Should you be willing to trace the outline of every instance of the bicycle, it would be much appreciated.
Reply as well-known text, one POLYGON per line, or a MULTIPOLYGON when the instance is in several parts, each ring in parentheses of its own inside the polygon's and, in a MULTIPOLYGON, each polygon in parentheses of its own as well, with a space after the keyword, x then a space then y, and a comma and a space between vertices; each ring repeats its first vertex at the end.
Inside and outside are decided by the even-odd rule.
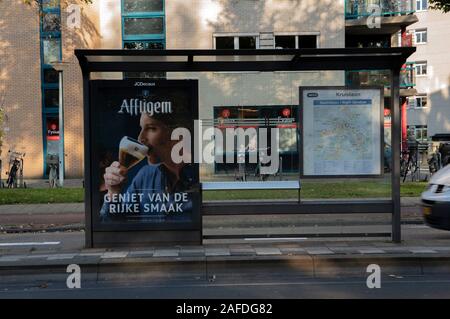
POLYGON ((7 188, 13 188, 17 187, 17 173, 19 170, 20 166, 20 162, 16 159, 13 163, 9 171, 10 172, 7 172, 8 177, 7 182, 7 188))
POLYGON ((22 187, 26 188, 26 184, 23 180, 23 171, 24 163, 23 158, 25 155, 25 153, 21 153, 9 150, 8 152, 9 156, 9 169, 6 173, 8 176, 6 184, 6 188, 13 188, 22 187))
POLYGON ((413 150, 410 150, 406 151, 402 151, 401 164, 400 176, 403 177, 403 182, 405 182, 409 172, 411 177, 411 181, 415 181, 416 179, 417 172, 419 168, 418 163, 417 152, 413 150))

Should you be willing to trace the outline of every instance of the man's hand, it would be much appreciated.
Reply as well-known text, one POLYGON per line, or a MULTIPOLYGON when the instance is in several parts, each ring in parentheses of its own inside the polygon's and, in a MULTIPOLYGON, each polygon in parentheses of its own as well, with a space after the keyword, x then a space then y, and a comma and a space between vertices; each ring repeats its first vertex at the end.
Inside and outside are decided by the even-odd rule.
POLYGON ((126 181, 127 177, 127 170, 123 167, 121 167, 119 162, 115 161, 110 166, 106 168, 104 176, 105 184, 106 189, 108 190, 108 194, 119 194, 126 181))

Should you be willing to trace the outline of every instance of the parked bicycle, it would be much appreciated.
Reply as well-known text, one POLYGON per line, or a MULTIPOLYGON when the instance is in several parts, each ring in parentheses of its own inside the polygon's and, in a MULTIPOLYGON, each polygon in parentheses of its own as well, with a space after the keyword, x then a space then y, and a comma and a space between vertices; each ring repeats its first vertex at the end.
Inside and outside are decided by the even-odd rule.
POLYGON ((417 151, 411 150, 407 150, 409 151, 402 151, 401 164, 400 176, 403 177, 403 182, 405 182, 408 175, 411 177, 411 182, 417 180, 421 177, 417 176, 419 169, 418 159, 418 155, 417 151))
POLYGON ((432 175, 442 168, 443 167, 449 164, 450 164, 450 143, 440 143, 439 147, 436 150, 431 156, 428 160, 428 165, 430 174, 432 175))
POLYGON ((6 183, 6 187, 9 188, 23 187, 26 188, 26 184, 23 180, 23 158, 25 155, 25 153, 21 153, 9 150, 9 169, 6 173, 8 176, 6 183))

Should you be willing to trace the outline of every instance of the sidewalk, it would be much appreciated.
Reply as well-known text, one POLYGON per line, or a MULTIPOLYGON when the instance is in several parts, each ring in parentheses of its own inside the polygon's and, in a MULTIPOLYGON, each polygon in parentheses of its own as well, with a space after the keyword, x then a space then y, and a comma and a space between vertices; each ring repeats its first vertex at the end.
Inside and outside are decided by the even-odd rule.
POLYGON ((392 276, 413 276, 436 274, 450 274, 450 248, 447 241, 438 241, 429 246, 415 242, 407 242, 400 244, 379 240, 370 242, 346 240, 337 241, 280 243, 216 245, 151 247, 132 249, 78 249, 21 254, 6 252, 4 247, 0 247, 0 276, 5 283, 17 280, 17 274, 23 281, 29 276, 41 275, 48 280, 64 280, 67 276, 66 269, 69 264, 76 264, 80 266, 85 277, 96 281, 117 280, 157 280, 172 281, 182 279, 187 279, 211 281, 217 278, 231 278, 242 277, 249 278, 262 277, 268 273, 285 277, 290 276, 317 278, 348 275, 355 276, 367 276, 366 269, 369 264, 379 264, 385 274, 392 276))

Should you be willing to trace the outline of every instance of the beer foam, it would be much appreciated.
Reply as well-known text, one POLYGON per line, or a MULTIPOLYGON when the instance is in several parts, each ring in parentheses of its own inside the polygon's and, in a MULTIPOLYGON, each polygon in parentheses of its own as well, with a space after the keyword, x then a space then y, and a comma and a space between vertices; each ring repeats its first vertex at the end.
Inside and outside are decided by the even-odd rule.
POLYGON ((140 159, 144 158, 147 154, 149 150, 147 146, 143 144, 142 144, 137 141, 125 136, 121 141, 119 147, 120 149, 137 158, 140 159))

